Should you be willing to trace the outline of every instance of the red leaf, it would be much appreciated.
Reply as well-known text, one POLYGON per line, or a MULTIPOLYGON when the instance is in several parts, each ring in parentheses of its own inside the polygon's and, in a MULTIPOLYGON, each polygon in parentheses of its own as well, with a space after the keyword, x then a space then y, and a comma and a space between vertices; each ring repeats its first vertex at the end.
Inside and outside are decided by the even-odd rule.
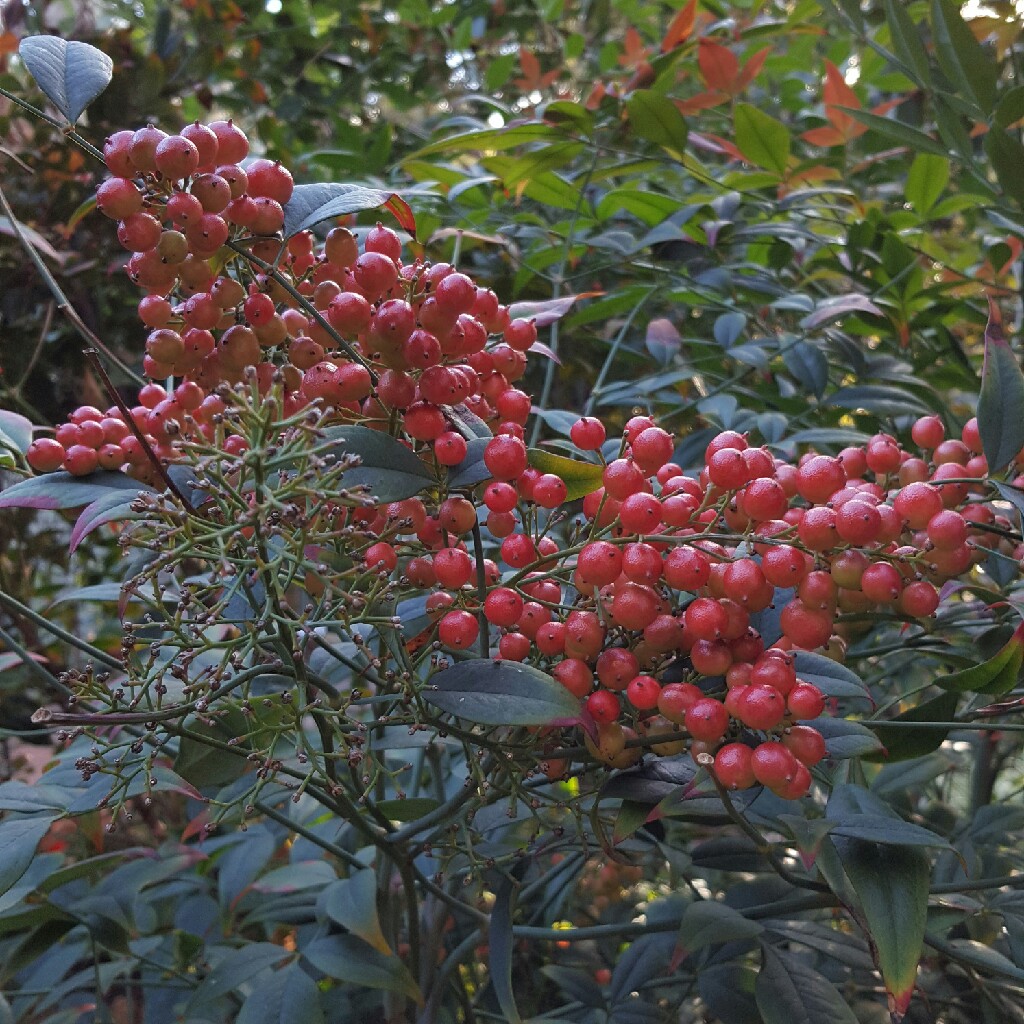
POLYGON ((701 73, 710 90, 720 90, 730 94, 734 93, 739 72, 739 63, 732 51, 710 39, 702 38, 699 40, 698 61, 701 73))
POLYGON ((515 84, 525 92, 529 92, 538 89, 540 85, 541 69, 538 59, 524 47, 520 47, 519 57, 524 77, 516 80, 515 84))
POLYGON ((634 27, 630 26, 625 33, 623 52, 619 58, 619 64, 624 67, 634 67, 646 59, 647 51, 638 32, 634 27))
POLYGON ((823 147, 830 147, 844 144, 847 140, 845 136, 833 126, 823 126, 803 132, 800 137, 812 145, 823 147))
POLYGON ((771 47, 766 47, 749 58, 745 64, 739 80, 739 88, 746 88, 756 77, 762 68, 765 61, 768 55, 771 51, 771 47))
POLYGON ((395 217, 400 226, 415 239, 416 233, 416 221, 412 210, 406 201, 395 193, 383 204, 395 217))
POLYGON ((666 53, 677 47, 691 35, 695 21, 697 0, 692 0, 677 13, 670 24, 661 43, 661 52, 666 53))
POLYGON ((823 91, 824 103, 857 109, 861 107, 860 101, 853 89, 846 82, 842 74, 833 62, 826 60, 826 76, 823 91))
POLYGON ((681 113, 686 114, 694 113, 720 105, 728 101, 730 97, 728 93, 716 90, 704 92, 685 100, 678 100, 674 101, 681 113))

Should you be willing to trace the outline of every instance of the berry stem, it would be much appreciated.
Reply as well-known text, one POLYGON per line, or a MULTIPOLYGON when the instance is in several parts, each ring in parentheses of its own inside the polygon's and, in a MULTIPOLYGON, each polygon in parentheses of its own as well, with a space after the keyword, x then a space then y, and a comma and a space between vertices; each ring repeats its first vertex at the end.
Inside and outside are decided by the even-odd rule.
POLYGON ((86 349, 83 353, 101 380, 108 395, 119 408, 126 424, 139 442, 148 459, 170 492, 174 495, 189 514, 195 516, 197 511, 192 504, 171 478, 166 468, 153 451, 146 437, 136 423, 130 409, 113 384, 102 363, 96 349, 86 349))
POLYGON ((487 595, 486 569, 484 563, 484 554, 481 531, 477 520, 472 527, 477 575, 477 586, 479 605, 478 617, 480 628, 480 636, 479 640, 481 657, 487 659, 490 655, 490 645, 489 624, 484 609, 484 605, 487 595))

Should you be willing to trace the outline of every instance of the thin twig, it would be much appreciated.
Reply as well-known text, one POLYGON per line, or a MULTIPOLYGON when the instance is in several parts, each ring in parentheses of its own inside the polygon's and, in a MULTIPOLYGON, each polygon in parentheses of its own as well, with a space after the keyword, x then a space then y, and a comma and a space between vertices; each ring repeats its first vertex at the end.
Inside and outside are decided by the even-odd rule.
POLYGON ((100 360, 98 352, 93 349, 86 349, 83 353, 99 376, 109 397, 113 400, 121 412, 126 424, 135 436, 151 464, 167 488, 178 500, 190 515, 196 516, 196 509, 171 478, 166 467, 153 450, 144 434, 136 423, 130 409, 115 387, 100 360))

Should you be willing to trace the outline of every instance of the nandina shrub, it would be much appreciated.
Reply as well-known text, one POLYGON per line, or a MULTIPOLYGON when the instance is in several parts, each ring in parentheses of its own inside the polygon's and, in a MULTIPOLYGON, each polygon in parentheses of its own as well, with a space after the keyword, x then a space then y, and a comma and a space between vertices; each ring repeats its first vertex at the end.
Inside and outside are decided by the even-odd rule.
MULTIPOLYGON (((416 223, 401 197, 348 185, 296 187, 286 167, 248 157, 248 139, 229 121, 166 135, 153 124, 110 137, 97 206, 117 224, 146 332, 145 381, 130 400, 110 386, 108 408, 81 405, 55 432, 22 445, 31 475, 0 494, 0 508, 80 509, 71 544, 113 527, 127 567, 117 592, 124 635, 114 652, 61 636, 88 659, 59 675, 67 706, 41 708, 36 721, 55 727, 60 753, 38 787, 0 786, 0 843, 9 851, 11 989, 24 1020, 67 1009, 88 963, 94 999, 123 999, 143 1020, 450 1019, 559 1012, 570 1019, 665 1019, 675 1004, 722 1020, 853 1019, 909 1009, 924 948, 1012 979, 1019 970, 1001 951, 963 946, 970 924, 928 913, 965 865, 1013 920, 1013 857, 997 847, 970 861, 950 821, 887 804, 906 758, 924 773, 949 733, 1013 711, 993 700, 1015 688, 1024 646, 1011 601, 1022 549, 1009 504, 1018 502, 1019 440, 991 410, 1024 396, 1024 380, 993 316, 982 404, 955 439, 932 416, 832 454, 808 451, 791 460, 728 429, 711 436, 696 474, 673 462, 679 440, 647 414, 631 417, 618 437, 592 416, 576 420, 564 455, 525 444, 531 397, 518 388, 538 331, 566 309, 562 300, 523 317, 460 268, 415 256, 391 227, 315 229, 339 216, 387 206, 412 237, 416 223), (883 681, 892 656, 966 641, 991 646, 991 656, 927 681, 940 692, 902 710, 897 687, 872 711, 872 690, 842 662, 851 644, 867 649, 883 681), (151 859, 121 851, 65 867, 69 822, 90 814, 116 837, 161 805, 180 793, 174 832, 151 859), (25 928, 63 950, 65 984, 39 996, 39 966, 20 949, 25 928), (544 983, 515 984, 540 966, 544 983)), ((953 1001, 953 974, 929 981, 929 996, 953 1001)))

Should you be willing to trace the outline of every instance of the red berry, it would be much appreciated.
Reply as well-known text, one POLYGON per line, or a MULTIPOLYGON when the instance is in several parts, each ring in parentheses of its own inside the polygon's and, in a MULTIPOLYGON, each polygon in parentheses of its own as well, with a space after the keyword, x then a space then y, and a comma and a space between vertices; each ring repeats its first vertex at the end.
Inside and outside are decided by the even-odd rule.
POLYGON ((721 739, 729 725, 729 713, 722 703, 712 698, 702 697, 693 703, 685 713, 684 722, 686 729, 695 740, 713 742, 721 739))
MULTIPOLYGON (((593 687, 593 673, 584 661, 572 657, 558 663, 552 671, 553 677, 575 696, 581 699, 590 694, 593 687)), ((591 713, 597 722, 613 721, 618 717, 620 709, 618 700, 606 691, 598 691, 607 695, 603 699, 603 705, 599 714, 592 709, 591 713), (612 716, 608 718, 601 717, 602 714, 612 716), (612 698, 611 702, 605 698, 612 698)))
POLYGON ((591 417, 583 417, 575 422, 570 429, 570 437, 572 441, 581 451, 592 451, 601 448, 606 438, 606 433, 604 425, 599 419, 591 417))
POLYGON ((521 596, 514 590, 504 587, 497 587, 488 594, 484 604, 484 613, 489 622, 499 627, 511 627, 517 624, 523 610, 524 602, 521 596))
POLYGON ((760 744, 752 753, 751 766, 756 781, 770 788, 784 785, 796 776, 798 761, 794 756, 783 744, 773 741, 769 741, 760 744))
POLYGON ((528 467, 526 445, 519 439, 506 435, 499 435, 489 441, 484 451, 484 462, 490 473, 498 480, 513 480, 520 476, 528 467))
POLYGON ((661 686, 656 679, 649 675, 638 675, 629 682, 626 691, 627 698, 636 709, 642 711, 651 710, 658 706, 658 702, 661 690, 661 686))
POLYGON ((752 765, 752 749, 741 743, 730 743, 721 747, 715 756, 714 771, 718 780, 725 788, 733 791, 746 789, 755 784, 756 780, 752 765))
POLYGON ((464 651, 475 643, 479 633, 479 625, 476 617, 468 611, 462 610, 447 612, 438 625, 438 635, 441 643, 450 648, 464 651))
POLYGON ((26 459, 30 467, 37 472, 44 473, 54 472, 63 466, 66 455, 64 446, 56 440, 51 438, 38 438, 31 443, 26 453, 26 459))
POLYGON ((659 694, 658 705, 658 710, 667 719, 676 724, 684 724, 686 711, 699 700, 703 699, 703 693, 698 686, 687 683, 675 683, 664 686, 659 694))
POLYGON ((605 690, 599 690, 589 696, 586 703, 587 709, 597 723, 610 723, 616 721, 619 716, 621 709, 619 700, 612 692, 605 690))
POLYGON ((784 718, 786 710, 786 700, 778 690, 768 685, 752 685, 747 687, 738 705, 739 717, 743 723, 753 729, 765 731, 775 728, 784 718))
POLYGON ((807 720, 818 718, 824 710, 825 700, 821 691, 817 686, 800 680, 789 694, 786 701, 788 709, 796 719, 807 720))
POLYGON ((799 761, 808 766, 813 766, 822 760, 827 754, 824 738, 816 729, 810 726, 796 725, 786 730, 783 736, 782 743, 799 761))

